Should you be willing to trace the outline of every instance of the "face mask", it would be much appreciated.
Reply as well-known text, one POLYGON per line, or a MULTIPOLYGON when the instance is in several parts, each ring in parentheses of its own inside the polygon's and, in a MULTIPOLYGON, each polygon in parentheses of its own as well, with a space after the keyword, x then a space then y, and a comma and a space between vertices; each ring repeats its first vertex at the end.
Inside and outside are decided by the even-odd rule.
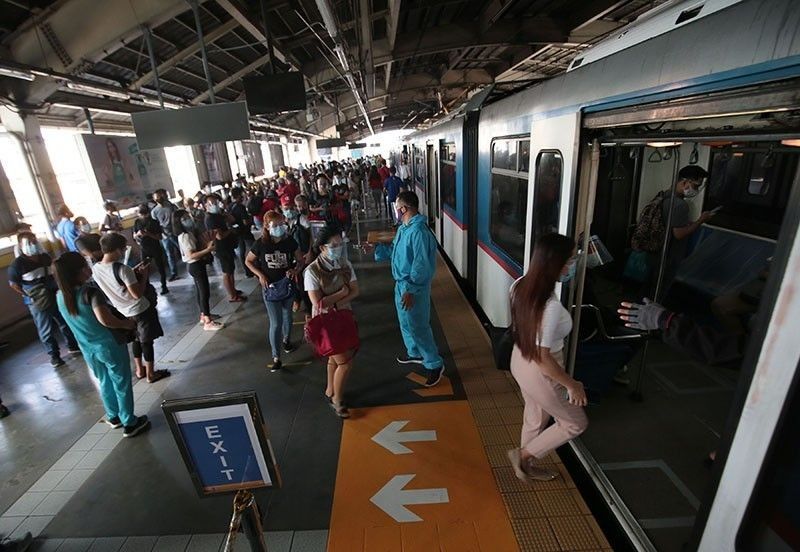
POLYGON ((562 274, 559 278, 560 283, 566 283, 570 281, 575 277, 576 273, 576 268, 577 262, 573 261, 569 263, 568 270, 567 274, 562 274))
POLYGON ((185 230, 189 231, 194 229, 194 221, 190 219, 184 219, 180 222, 185 230))
POLYGON ((85 225, 81 225, 80 230, 85 233, 91 233, 92 228, 91 225, 87 224, 83 224, 85 225))
POLYGON ((271 227, 269 230, 270 235, 275 238, 283 238, 286 234, 287 229, 285 225, 278 225, 280 226, 271 227))
POLYGON ((696 189, 691 187, 684 191, 684 197, 688 199, 690 199, 696 197, 699 193, 700 192, 696 189))
POLYGON ((33 243, 25 241, 21 243, 20 248, 23 254, 28 255, 26 256, 31 256, 35 255, 39 253, 39 248, 38 243, 33 243))
POLYGON ((326 255, 327 259, 331 261, 338 261, 342 257, 343 251, 343 246, 327 246, 326 255))
POLYGON ((282 210, 284 215, 287 219, 292 220, 296 219, 298 215, 297 211, 296 211, 292 209, 284 209, 282 210))
POLYGON ((211 204, 207 206, 207 211, 212 214, 218 214, 222 211, 221 210, 220 206, 217 204, 211 204))

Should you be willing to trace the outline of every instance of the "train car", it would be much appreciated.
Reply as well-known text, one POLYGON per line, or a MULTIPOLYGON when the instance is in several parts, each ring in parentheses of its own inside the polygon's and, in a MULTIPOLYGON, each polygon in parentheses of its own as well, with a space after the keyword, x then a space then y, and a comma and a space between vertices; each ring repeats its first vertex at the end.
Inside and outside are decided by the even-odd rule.
POLYGON ((448 219, 436 236, 491 326, 504 329, 510 322, 508 291, 512 281, 525 273, 536 238, 552 230, 575 237, 580 253, 577 279, 556 291, 574 315, 566 368, 592 392, 591 430, 570 445, 578 462, 637 550, 675 550, 685 543, 704 550, 768 550, 775 541, 796 550, 798 524, 784 499, 798 472, 796 460, 783 457, 774 448, 792 437, 777 424, 798 402, 796 367, 800 350, 790 337, 800 323, 786 315, 796 286, 800 190, 800 4, 791 0, 705 1, 668 2, 574 60, 567 73, 409 137, 417 181, 424 165, 426 204, 431 220, 448 219), (706 352, 665 344, 655 336, 626 331, 613 316, 619 301, 640 298, 646 293, 723 335, 743 336, 738 355, 726 371, 706 352), (682 166, 700 166, 710 174, 694 198, 670 199, 669 217, 679 203, 687 223, 697 220, 676 258, 672 237, 648 258, 649 275, 633 273, 630 235, 644 206, 674 185, 682 166), (474 179, 466 166, 456 164, 456 209, 444 205, 439 154, 446 144, 455 144, 456 161, 476 159, 474 179), (686 459, 700 459, 714 450, 714 470, 704 474, 686 459), (636 403, 610 384, 628 377, 636 403), (676 496, 653 505, 652 493, 665 494, 668 487, 676 496), (477 141, 465 140, 477 119, 477 141), (763 475, 764 466, 773 466, 779 472, 763 475))

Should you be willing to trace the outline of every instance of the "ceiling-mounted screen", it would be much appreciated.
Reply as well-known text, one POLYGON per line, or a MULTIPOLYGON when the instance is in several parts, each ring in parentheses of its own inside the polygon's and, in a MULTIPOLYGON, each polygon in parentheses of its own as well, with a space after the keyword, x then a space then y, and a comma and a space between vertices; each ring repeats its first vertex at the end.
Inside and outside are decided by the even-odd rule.
POLYGON ((242 79, 248 106, 249 114, 254 115, 266 114, 306 109, 306 94, 303 76, 300 72, 290 72, 270 75, 246 77, 242 79))
POLYGON ((169 109, 148 111, 131 114, 133 124, 139 149, 143 150, 182 145, 190 145, 250 139, 250 132, 246 102, 228 102, 174 110, 169 109))
POLYGON ((348 145, 349 149, 362 149, 367 147, 367 143, 352 143, 348 145))
POLYGON ((332 138, 328 139, 320 139, 316 140, 316 145, 317 149, 339 147, 343 147, 347 145, 345 140, 340 138, 332 138))

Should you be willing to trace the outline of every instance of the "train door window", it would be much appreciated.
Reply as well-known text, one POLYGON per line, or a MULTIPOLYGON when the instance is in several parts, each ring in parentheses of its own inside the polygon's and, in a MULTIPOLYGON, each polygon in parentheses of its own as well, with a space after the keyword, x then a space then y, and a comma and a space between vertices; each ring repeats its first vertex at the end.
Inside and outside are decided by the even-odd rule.
POLYGON ((493 243, 498 246, 519 265, 524 265, 525 228, 527 228, 526 211, 528 188, 528 165, 522 163, 523 152, 526 156, 529 149, 529 140, 512 139, 496 139, 492 144, 490 235, 493 243))
POLYGON ((414 177, 417 185, 424 189, 426 188, 425 169, 424 152, 419 148, 414 145, 413 149, 414 177))
POLYGON ((441 143, 439 160, 440 170, 440 186, 442 202, 453 210, 457 210, 456 175, 456 147, 454 143, 441 143))
POLYGON ((542 151, 536 159, 536 172, 534 184, 534 190, 532 239, 534 244, 542 236, 552 232, 557 232, 559 228, 560 208, 560 195, 563 167, 563 159, 560 151, 542 151))

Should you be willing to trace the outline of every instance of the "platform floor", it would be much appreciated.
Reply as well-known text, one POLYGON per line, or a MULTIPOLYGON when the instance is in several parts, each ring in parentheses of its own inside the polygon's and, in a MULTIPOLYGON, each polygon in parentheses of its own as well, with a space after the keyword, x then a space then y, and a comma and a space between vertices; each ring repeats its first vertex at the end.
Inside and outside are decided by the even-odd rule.
MULTIPOLYGON (((421 376, 393 361, 402 345, 394 311, 390 268, 351 251, 363 293, 354 306, 363 343, 349 384, 348 403, 355 409, 353 418, 343 422, 334 416, 324 399, 324 368, 305 345, 285 359, 286 371, 275 375, 267 371, 266 314, 254 280, 240 280, 239 287, 251 296, 246 304, 230 304, 220 295, 218 278, 212 278, 212 303, 228 327, 210 334, 199 328, 191 280, 184 276, 158 304, 167 335, 156 343, 157 363, 172 370, 173 376, 155 384, 135 383, 136 412, 149 414, 153 430, 131 441, 99 422, 103 413, 93 381, 79 356, 60 369, 51 369, 29 322, 18 325, 8 336, 14 347, 0 359, 0 394, 13 413, 0 424, 0 534, 15 537, 29 530, 38 536, 36 550, 78 551, 83 550, 219 550, 230 516, 230 496, 198 499, 159 406, 162 400, 220 392, 256 390, 284 482, 282 489, 257 492, 270 551, 480 550, 513 551, 607 550, 611 548, 556 454, 547 460, 564 475, 556 481, 528 486, 516 480, 504 454, 518 439, 522 413, 521 397, 511 375, 493 369, 489 340, 442 260, 433 287, 433 328, 446 363, 446 379, 433 390, 420 386, 421 376), (420 440, 404 442, 405 450, 383 445, 372 438, 387 427, 401 432, 425 432, 420 440)), ((303 325, 297 320, 293 337, 299 341, 303 325)), ((236 549, 245 549, 241 536, 236 549)))

